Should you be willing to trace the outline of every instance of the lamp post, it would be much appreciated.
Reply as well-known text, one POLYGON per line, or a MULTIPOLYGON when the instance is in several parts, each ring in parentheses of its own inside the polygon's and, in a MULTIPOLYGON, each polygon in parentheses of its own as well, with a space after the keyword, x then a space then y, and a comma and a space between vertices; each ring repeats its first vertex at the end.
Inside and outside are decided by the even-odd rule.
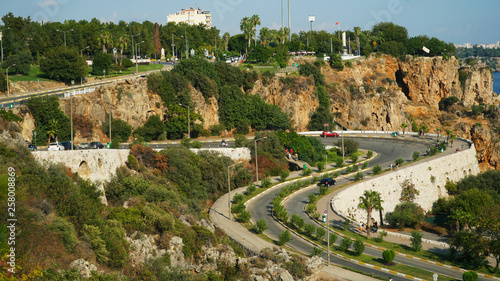
POLYGON ((66 48, 66 33, 68 32, 75 31, 72 29, 65 31, 60 30, 56 29, 57 32, 63 32, 64 36, 64 44, 66 48))
POLYGON ((136 73, 138 73, 138 66, 137 51, 137 46, 145 41, 142 41, 137 43, 136 44, 135 50, 136 54, 135 52, 136 67, 136 73))
POLYGON ((174 36, 172 33, 172 45, 171 43, 172 49, 172 60, 173 62, 175 57, 174 48, 175 47, 174 40, 174 36))
MULTIPOLYGON (((138 36, 142 33, 140 33, 133 35, 128 35, 131 36, 132 40, 132 54, 133 58, 135 56, 134 47, 134 37, 137 36, 138 36)), ((137 58, 136 60, 136 74, 137 72, 137 58)))
POLYGON ((186 105, 180 104, 179 104, 180 106, 185 107, 188 109, 188 139, 190 139, 190 107, 186 105))
MULTIPOLYGON (((0 37, 1 53, 1 59, 0 63, 3 63, 3 56, 4 58, 3 53, 3 32, 0 32, 0 37)), ((5 29, 9 30, 11 28, 9 27, 5 29)))
POLYGON ((329 224, 329 217, 328 215, 329 201, 327 201, 327 205, 325 211, 326 209, 326 219, 327 237, 327 246, 328 264, 326 265, 330 265, 330 246, 329 231, 330 233, 329 224))
POLYGON ((257 146, 257 141, 260 140, 267 138, 268 137, 261 137, 263 138, 255 139, 254 138, 255 150, 255 155, 256 171, 256 184, 259 180, 258 173, 258 163, 257 146))
POLYGON ((230 168, 238 164, 239 164, 243 163, 241 161, 239 162, 228 166, 228 210, 228 217, 230 221, 231 219, 231 199, 230 192, 231 194, 230 181, 230 168))
POLYGON ((70 94, 70 99, 71 115, 71 143, 70 141, 71 150, 73 150, 73 140, 74 142, 73 135, 73 109, 72 109, 73 107, 72 102, 74 91, 73 89, 73 93, 70 94))
POLYGON ((7 96, 9 96, 9 86, 8 73, 8 69, 11 67, 16 65, 17 64, 12 64, 12 65, 6 68, 6 74, 7 90, 7 96))
POLYGON ((186 27, 185 30, 185 35, 180 37, 186 38, 185 39, 186 51, 186 59, 190 58, 189 57, 189 46, 187 34, 186 27))
POLYGON ((88 49, 89 49, 89 46, 86 47, 80 50, 81 56, 83 56, 83 50, 88 49))

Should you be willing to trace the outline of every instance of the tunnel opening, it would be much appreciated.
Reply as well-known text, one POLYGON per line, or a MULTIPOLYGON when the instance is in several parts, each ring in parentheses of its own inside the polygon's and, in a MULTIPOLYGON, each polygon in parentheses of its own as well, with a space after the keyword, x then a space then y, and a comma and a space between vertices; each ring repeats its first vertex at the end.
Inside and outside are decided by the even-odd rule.
POLYGON ((400 69, 396 71, 395 75, 396 79, 396 83, 397 83, 401 90, 410 101, 411 99, 409 95, 409 89, 408 84, 404 82, 404 77, 405 77, 407 73, 404 72, 400 69))

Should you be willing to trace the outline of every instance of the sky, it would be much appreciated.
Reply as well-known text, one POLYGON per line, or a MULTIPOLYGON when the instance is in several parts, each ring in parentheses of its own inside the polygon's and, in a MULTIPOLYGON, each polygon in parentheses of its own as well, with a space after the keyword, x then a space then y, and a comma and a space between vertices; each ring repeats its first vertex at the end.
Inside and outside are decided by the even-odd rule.
MULTIPOLYGON (((426 35, 457 44, 469 43, 476 44, 488 44, 500 41, 500 0, 482 0, 478 1, 462 0, 315 0, 308 1, 300 0, 283 0, 285 13, 284 19, 286 27, 288 23, 288 1, 290 1, 291 26, 294 33, 311 28, 308 16, 315 15, 314 29, 332 32, 338 30, 353 30, 356 25, 364 30, 369 29, 378 22, 390 21, 407 28, 409 36, 426 35)), ((121 20, 142 22, 147 20, 161 24, 167 24, 167 15, 179 11, 183 8, 196 7, 210 11, 212 15, 212 24, 223 33, 228 32, 232 35, 240 33, 239 24, 241 19, 246 16, 259 15, 262 25, 257 28, 266 27, 276 29, 281 27, 281 0, 176 0, 151 0, 139 1, 123 0, 119 1, 99 0, 0 0, 0 17, 11 11, 15 16, 29 17, 33 20, 42 21, 88 20, 95 18, 100 20, 117 22, 121 20)))

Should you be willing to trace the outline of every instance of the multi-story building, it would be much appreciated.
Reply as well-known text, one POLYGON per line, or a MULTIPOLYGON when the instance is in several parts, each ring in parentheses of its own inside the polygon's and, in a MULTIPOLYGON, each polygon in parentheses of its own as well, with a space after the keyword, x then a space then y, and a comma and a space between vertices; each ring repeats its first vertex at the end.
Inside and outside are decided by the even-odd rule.
POLYGON ((166 17, 168 22, 182 23, 186 23, 192 25, 204 24, 207 28, 211 28, 212 24, 212 20, 211 16, 210 11, 204 11, 199 8, 195 9, 191 7, 188 9, 182 9, 181 11, 174 14, 170 14, 166 17))

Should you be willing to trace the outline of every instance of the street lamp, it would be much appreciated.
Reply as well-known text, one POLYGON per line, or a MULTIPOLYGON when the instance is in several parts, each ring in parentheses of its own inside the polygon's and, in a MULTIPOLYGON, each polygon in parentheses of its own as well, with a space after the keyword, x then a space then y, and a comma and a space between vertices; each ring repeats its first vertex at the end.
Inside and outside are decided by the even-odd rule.
POLYGON ((186 59, 190 58, 189 57, 189 46, 186 28, 185 29, 185 35, 180 37, 186 38, 185 39, 186 51, 186 59))
POLYGON ((179 104, 180 106, 185 107, 188 109, 188 139, 190 139, 190 107, 182 104, 179 104))
POLYGON ((137 43, 136 44, 135 50, 136 54, 135 52, 136 67, 136 73, 138 73, 138 66, 137 51, 137 46, 145 41, 142 41, 137 43))
MULTIPOLYGON (((134 37, 137 36, 138 36, 142 33, 140 33, 133 35, 128 35, 131 36, 132 40, 132 56, 134 57, 135 54, 134 49, 134 37)), ((136 74, 137 72, 137 57, 136 59, 136 74)))
POLYGON ((83 56, 83 50, 88 49, 89 49, 89 46, 86 47, 80 50, 81 56, 83 56))
POLYGON ((228 216, 229 220, 231 220, 231 199, 230 192, 231 194, 230 181, 230 168, 238 164, 239 164, 243 163, 241 161, 239 162, 228 166, 228 188, 229 192, 228 193, 228 209, 229 207, 228 216))
POLYGON ((259 180, 258 173, 258 163, 257 146, 257 141, 260 140, 268 138, 266 137, 261 137, 263 138, 255 139, 254 138, 255 150, 255 156, 256 172, 256 184, 259 180))
POLYGON ((9 96, 9 86, 8 73, 8 69, 11 67, 16 65, 17 64, 12 64, 12 65, 6 68, 6 74, 7 90, 7 96, 9 96))
MULTIPOLYGON (((2 36, 3 38, 3 32, 0 32, 0 37, 1 53, 1 61, 0 63, 3 63, 3 41, 2 36)), ((8 30, 11 28, 9 27, 6 29, 8 30)))
POLYGON ((64 36, 64 44, 66 48, 66 33, 68 32, 75 31, 72 29, 65 31, 60 30, 56 29, 57 32, 63 32, 64 36))

